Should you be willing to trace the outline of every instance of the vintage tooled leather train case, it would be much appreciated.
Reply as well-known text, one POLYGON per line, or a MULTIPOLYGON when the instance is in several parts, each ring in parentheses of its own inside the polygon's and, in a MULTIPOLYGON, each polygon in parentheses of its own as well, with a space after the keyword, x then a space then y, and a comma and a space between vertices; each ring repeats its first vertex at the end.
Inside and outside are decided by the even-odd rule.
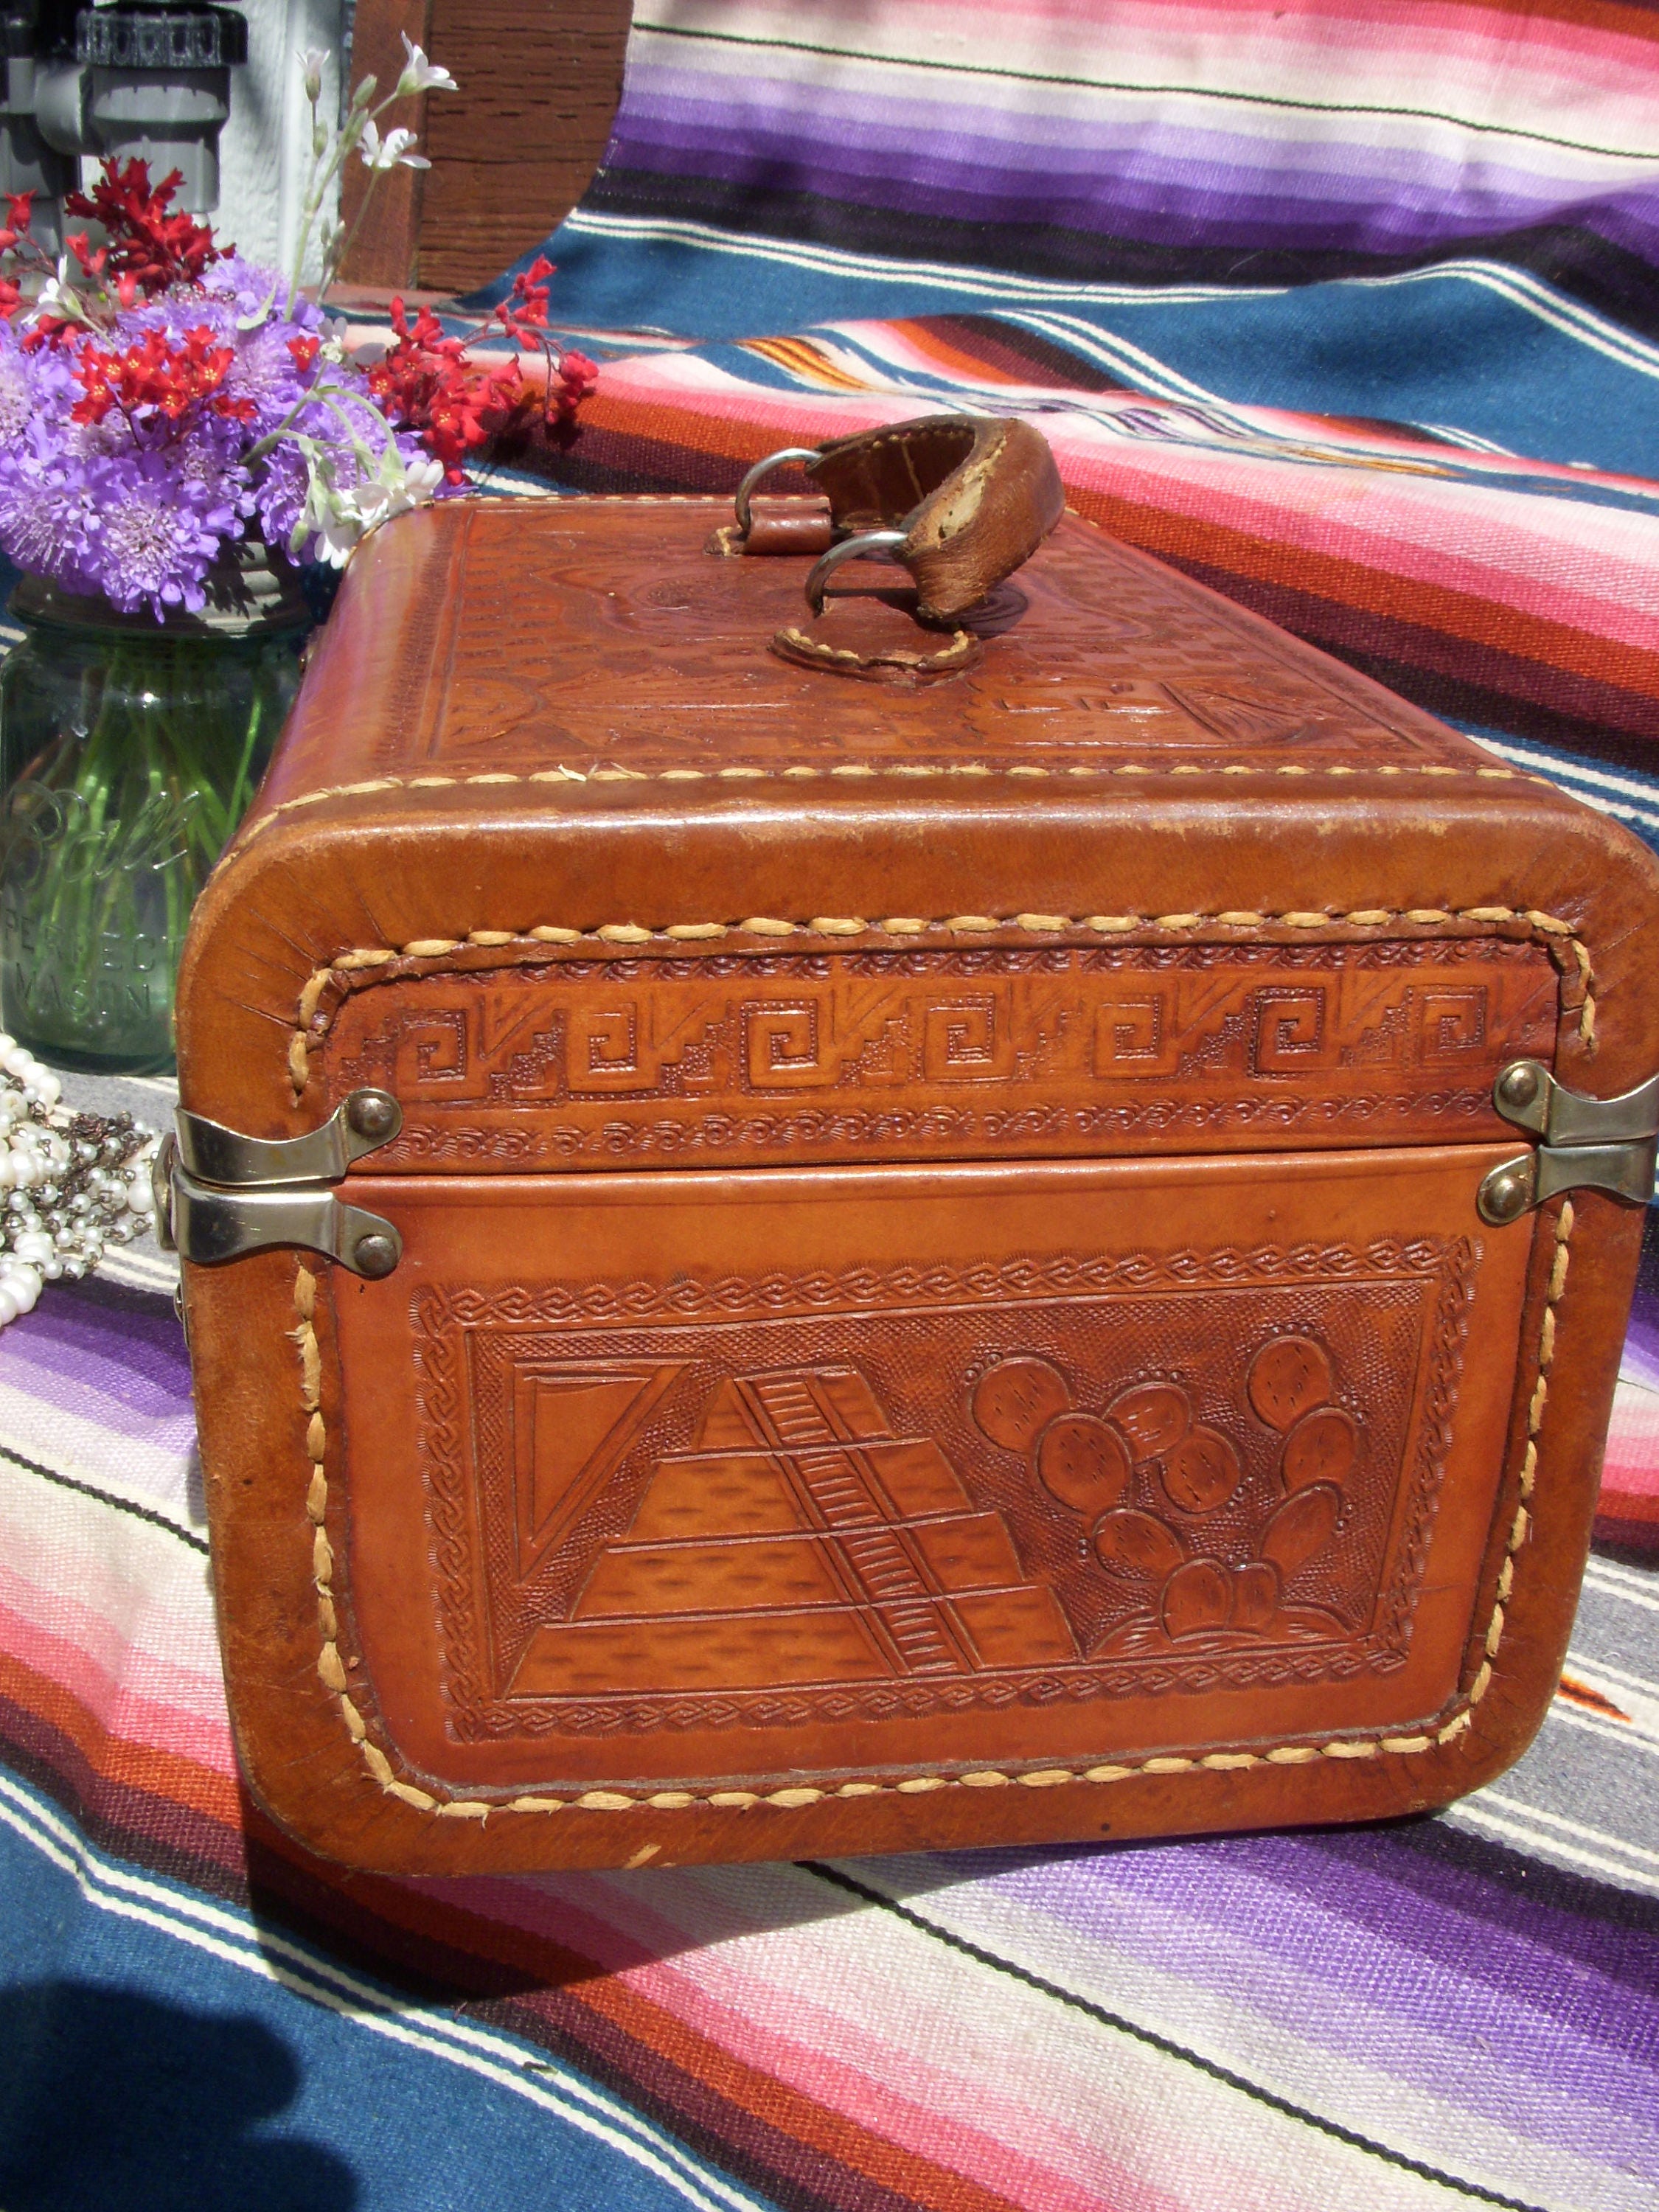
POLYGON ((1035 434, 949 421, 841 443, 811 462, 812 495, 731 508, 704 499, 465 501, 398 519, 356 553, 258 805, 198 909, 179 1001, 182 1109, 168 1204, 182 1251, 227 1679, 246 1777, 270 1813, 318 1851, 366 1867, 426 1873, 834 1854, 1371 1819, 1449 1801, 1517 1756, 1553 1694, 1583 1565, 1659 1119, 1655 866, 1627 834, 1340 666, 1069 514, 1035 434))

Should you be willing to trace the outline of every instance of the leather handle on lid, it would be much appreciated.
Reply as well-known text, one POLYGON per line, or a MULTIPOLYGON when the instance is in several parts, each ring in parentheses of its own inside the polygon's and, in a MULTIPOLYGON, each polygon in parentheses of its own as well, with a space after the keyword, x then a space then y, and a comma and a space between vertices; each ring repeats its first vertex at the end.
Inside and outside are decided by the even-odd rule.
POLYGON ((1059 521, 1066 501, 1048 443, 1025 422, 941 415, 830 441, 805 471, 828 498, 836 537, 902 531, 891 556, 912 574, 918 590, 917 616, 925 623, 948 623, 977 604, 1033 554, 1059 521))
POLYGON ((1047 440, 1024 422, 951 415, 927 417, 830 441, 816 450, 789 448, 754 465, 738 488, 737 530, 718 533, 718 550, 757 554, 818 554, 805 584, 813 628, 787 627, 772 640, 773 649, 787 659, 850 675, 927 678, 957 672, 978 653, 977 640, 956 625, 1036 550, 1064 513, 1064 491, 1047 440), (843 562, 880 551, 907 569, 915 586, 914 617, 869 599, 823 609, 823 591, 830 573, 843 562), (804 460, 806 475, 824 496, 823 507, 773 501, 757 514, 751 496, 766 473, 786 459, 804 460), (948 642, 927 634, 948 629, 948 642))

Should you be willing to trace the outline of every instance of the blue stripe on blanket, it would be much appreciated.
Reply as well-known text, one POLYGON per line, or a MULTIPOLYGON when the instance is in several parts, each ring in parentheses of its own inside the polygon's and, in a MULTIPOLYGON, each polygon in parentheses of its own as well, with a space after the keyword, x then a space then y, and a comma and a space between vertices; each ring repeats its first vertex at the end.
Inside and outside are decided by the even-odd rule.
MULTIPOLYGON (((720 232, 703 224, 577 211, 547 241, 556 266, 553 311, 570 328, 633 329, 715 340, 793 331, 828 320, 992 312, 1016 318, 1061 315, 1103 341, 1105 373, 1146 392, 1452 428, 1510 453, 1659 476, 1659 348, 1581 305, 1529 273, 1494 261, 1460 260, 1398 275, 1250 291, 1191 285, 1152 289, 1021 279, 1000 272, 908 263, 720 232)), ((481 307, 505 295, 506 277, 465 303, 481 307)))

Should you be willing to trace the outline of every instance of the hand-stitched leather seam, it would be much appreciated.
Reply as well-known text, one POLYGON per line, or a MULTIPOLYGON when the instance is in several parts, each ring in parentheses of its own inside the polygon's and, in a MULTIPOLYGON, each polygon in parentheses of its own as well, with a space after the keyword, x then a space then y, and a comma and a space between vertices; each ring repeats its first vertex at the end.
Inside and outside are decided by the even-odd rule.
POLYGON ((972 654, 977 641, 969 633, 958 629, 952 632, 948 644, 930 653, 890 652, 861 653, 850 648, 836 647, 814 639, 793 624, 781 629, 776 638, 823 661, 870 667, 890 664, 927 671, 939 670, 972 654))
POLYGON ((858 917, 819 916, 799 921, 759 916, 738 921, 679 923, 653 930, 632 922, 604 924, 588 932, 544 924, 524 930, 475 930, 464 937, 416 939, 399 946, 353 947, 312 971, 301 990, 288 1050, 289 1078, 297 1098, 309 1079, 311 1048, 325 1037, 329 1018, 319 1009, 330 981, 401 958, 441 963, 470 949, 528 948, 541 945, 634 948, 655 944, 699 945, 736 935, 773 940, 803 935, 842 939, 885 935, 909 943, 936 930, 959 939, 1009 928, 1039 936, 1075 932, 1111 939, 1142 930, 1176 934, 1208 927, 1252 929, 1273 927, 1310 933, 1338 927, 1379 927, 1401 921, 1424 928, 1471 924, 1493 928, 1519 922, 1571 956, 1583 993, 1577 1026, 1579 1042, 1592 1054, 1595 1048, 1595 974, 1591 957, 1571 923, 1541 912, 1491 903, 1451 911, 1425 908, 1318 912, 1224 910, 1210 915, 1071 916, 1024 913, 1004 919, 964 914, 935 921, 899 915, 873 921, 858 917))
POLYGON ((1413 1735, 1343 1735, 1316 1743, 1299 1739, 1261 1751, 1216 1751, 1194 1757, 1158 1755, 1130 1763, 912 1776, 896 1782, 848 1781, 828 1789, 794 1785, 769 1792, 725 1790, 638 1794, 592 1789, 569 1797, 524 1794, 508 1800, 441 1796, 400 1777, 353 1698, 339 1647, 332 1548, 327 1534, 326 1429, 320 1407, 321 1357, 314 1322, 317 1277, 301 1262, 296 1269, 295 1302, 307 1455, 312 1468, 306 1501, 320 1641, 316 1668, 370 1777, 383 1792, 433 1817, 486 1820, 492 1813, 629 1812, 705 1808, 744 1810, 763 1804, 790 1810, 877 1795, 921 1795, 945 1789, 1109 1784, 1143 1776, 1225 1771, 1335 1759, 1419 1756, 1445 1746, 1466 1731, 1491 1687, 1505 1630, 1517 1555, 1529 1536, 1541 1430, 1554 1355, 1557 1317, 1566 1285, 1575 1209, 1564 1200, 1556 1224, 1517 1486, 1518 1502, 1507 1533, 1492 1610, 1479 1644, 1482 1655, 1468 1691, 1444 1722, 1413 1735))
POLYGON ((883 760, 823 765, 793 763, 781 767, 747 764, 710 769, 685 766, 642 770, 610 763, 580 769, 563 764, 536 771, 483 770, 459 775, 434 772, 379 776, 311 790, 279 802, 248 823, 240 841, 246 846, 288 814, 333 799, 397 790, 421 791, 493 786, 643 781, 672 782, 898 779, 1007 777, 1036 780, 1213 775, 1297 778, 1416 775, 1547 784, 1549 779, 1498 766, 1465 769, 1436 763, 1373 764, 1283 763, 1197 762, 1053 764, 975 761, 939 763, 883 760))

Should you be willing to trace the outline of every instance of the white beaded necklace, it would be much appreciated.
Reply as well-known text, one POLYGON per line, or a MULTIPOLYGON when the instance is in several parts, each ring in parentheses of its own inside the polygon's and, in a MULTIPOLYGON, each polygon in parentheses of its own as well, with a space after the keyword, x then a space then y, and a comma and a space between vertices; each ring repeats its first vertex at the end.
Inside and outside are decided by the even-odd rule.
POLYGON ((64 1108, 58 1079, 17 1042, 0 1032, 0 1190, 5 1194, 0 1216, 0 1327, 33 1307, 45 1281, 82 1278, 100 1262, 107 1245, 130 1243, 152 1224, 155 1214, 149 1174, 157 1134, 125 1112, 106 1117, 64 1108))

